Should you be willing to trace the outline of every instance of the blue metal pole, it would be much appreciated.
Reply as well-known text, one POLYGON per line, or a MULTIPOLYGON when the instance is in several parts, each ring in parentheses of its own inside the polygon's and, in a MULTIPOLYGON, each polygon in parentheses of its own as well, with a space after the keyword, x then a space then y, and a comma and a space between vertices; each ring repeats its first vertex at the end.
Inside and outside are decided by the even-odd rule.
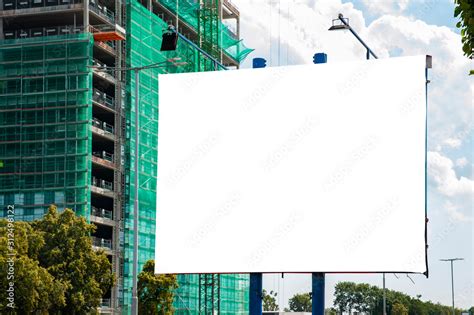
POLYGON ((262 315, 262 273, 251 273, 250 276, 249 302, 249 315, 262 315))
POLYGON ((325 307, 325 273, 312 273, 312 315, 324 315, 325 307))
MULTIPOLYGON (((262 302, 262 298, 263 294, 262 289, 262 273, 251 273, 250 276, 249 300, 249 315, 262 315, 262 309, 263 311, 262 302)), ((253 68, 266 68, 266 60, 263 58, 253 58, 253 68)))
POLYGON ((345 25, 347 26, 349 30, 356 38, 367 50, 367 54, 366 58, 369 59, 370 57, 370 53, 375 59, 379 59, 378 58, 376 55, 368 46, 359 36, 345 20, 342 14, 340 13, 338 16, 339 20, 345 25))
MULTIPOLYGON (((312 273, 312 315, 324 315, 325 309, 325 273, 312 273)), ((327 63, 327 55, 324 53, 316 53, 313 58, 313 62, 316 64, 327 63)))

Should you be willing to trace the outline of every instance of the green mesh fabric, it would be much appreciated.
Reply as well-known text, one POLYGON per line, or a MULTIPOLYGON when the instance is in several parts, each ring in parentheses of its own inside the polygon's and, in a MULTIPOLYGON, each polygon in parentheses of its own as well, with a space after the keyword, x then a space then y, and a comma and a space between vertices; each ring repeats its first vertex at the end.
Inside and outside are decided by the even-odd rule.
MULTIPOLYGON (((219 21, 215 24, 201 30, 203 34, 209 34, 213 32, 217 32, 220 34, 218 42, 218 46, 229 56, 239 62, 243 61, 253 50, 245 46, 242 40, 236 38, 232 31, 224 24, 219 21)), ((199 3, 192 0, 159 0, 169 10, 175 14, 178 10, 178 14, 183 21, 195 29, 199 29, 202 25, 200 17, 202 10, 199 3), (176 1, 180 1, 177 7, 176 1)), ((212 0, 206 0, 204 3, 214 1, 212 0)))
POLYGON ((14 204, 16 208, 16 219, 29 221, 42 217, 50 204, 56 204, 60 209, 67 207, 75 210, 77 214, 89 218, 91 167, 92 135, 89 127, 92 119, 92 82, 91 71, 87 67, 92 61, 92 37, 88 34, 69 35, 5 40, 0 41, 0 206, 14 204))
MULTIPOLYGON (((157 153, 156 146, 158 127, 158 73, 171 73, 205 71, 213 70, 213 64, 207 59, 202 57, 199 52, 183 41, 179 41, 176 51, 160 52, 163 30, 167 29, 167 23, 133 0, 127 4, 127 66, 132 67, 143 66, 164 61, 171 58, 181 58, 179 67, 168 62, 159 68, 150 69, 141 71, 139 89, 140 105, 139 116, 140 140, 139 153, 141 157, 139 161, 139 271, 148 259, 154 259, 155 240, 156 190, 157 172, 159 168, 156 161, 157 153)), ((125 151, 126 161, 125 165, 126 181, 124 247, 123 314, 129 314, 131 305, 133 238, 134 167, 135 127, 135 81, 133 73, 129 73, 127 79, 126 131, 127 137, 125 151)), ((221 298, 220 309, 221 314, 243 314, 248 312, 248 275, 220 275, 222 285, 218 287, 218 294, 221 298)), ((178 275, 179 287, 176 291, 174 305, 176 314, 199 314, 202 307, 200 300, 199 275, 178 275)), ((155 262, 159 265, 159 256, 155 262)))

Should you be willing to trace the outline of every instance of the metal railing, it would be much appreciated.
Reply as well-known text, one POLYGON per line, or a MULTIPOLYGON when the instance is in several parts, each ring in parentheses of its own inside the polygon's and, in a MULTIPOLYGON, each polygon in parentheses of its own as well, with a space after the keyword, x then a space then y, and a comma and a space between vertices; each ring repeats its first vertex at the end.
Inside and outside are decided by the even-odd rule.
POLYGON ((103 248, 112 249, 112 240, 108 239, 105 239, 92 236, 92 242, 93 246, 103 248))
POLYGON ((114 54, 116 53, 116 46, 114 41, 94 41, 94 44, 103 49, 106 50, 111 53, 114 54))
POLYGON ((80 0, 3 0, 3 10, 27 9, 32 8, 48 7, 55 6, 63 5, 78 4, 83 2, 80 0))
POLYGON ((114 134, 114 126, 102 121, 97 118, 94 117, 92 122, 92 126, 93 126, 106 132, 112 134, 114 134))
POLYGON ((37 28, 33 28, 13 30, 4 30, 4 39, 15 39, 26 38, 47 36, 68 35, 72 34, 83 33, 84 28, 76 26, 69 25, 59 26, 37 28))
POLYGON ((93 176, 92 179, 92 186, 94 186, 108 190, 113 191, 113 183, 93 176))
POLYGON ((93 90, 93 100, 108 107, 112 109, 115 109, 115 100, 114 98, 99 90, 95 88, 93 90))
POLYGON ((107 298, 102 298, 101 301, 101 305, 100 303, 101 307, 103 307, 110 308, 111 306, 111 299, 107 298))
POLYGON ((103 159, 112 163, 114 162, 114 154, 108 152, 104 150, 102 151, 96 151, 92 153, 93 155, 94 156, 103 159))
POLYGON ((97 75, 102 76, 107 79, 113 82, 117 79, 114 77, 115 73, 114 73, 113 69, 107 69, 108 65, 99 61, 100 60, 94 59, 93 60, 93 65, 97 68, 94 68, 94 71, 97 75), (96 69, 100 69, 100 71, 98 70, 96 69))
POLYGON ((94 0, 90 0, 89 3, 89 9, 92 11, 105 18, 109 21, 113 23, 115 23, 115 14, 114 12, 110 10, 102 4, 99 3, 94 0))
POLYGON ((91 209, 91 215, 98 217, 110 219, 112 220, 113 218, 113 212, 109 210, 92 206, 91 209))

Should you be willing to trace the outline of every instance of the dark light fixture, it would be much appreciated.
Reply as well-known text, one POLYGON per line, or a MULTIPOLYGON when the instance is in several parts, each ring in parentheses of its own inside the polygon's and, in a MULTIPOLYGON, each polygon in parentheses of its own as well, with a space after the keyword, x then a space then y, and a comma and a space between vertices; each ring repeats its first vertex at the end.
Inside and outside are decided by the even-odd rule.
POLYGON ((349 19, 344 17, 342 13, 339 13, 338 18, 332 20, 332 26, 328 29, 329 31, 338 30, 349 30, 356 38, 366 49, 366 58, 369 59, 371 54, 375 59, 379 58, 376 55, 368 46, 359 36, 352 28, 349 24, 349 19))
POLYGON ((348 18, 344 18, 342 14, 340 13, 337 19, 333 19, 332 22, 332 26, 328 29, 329 31, 340 30, 350 30, 349 21, 349 19, 348 18))
POLYGON ((161 47, 160 51, 172 51, 176 50, 178 38, 178 34, 175 32, 168 31, 163 34, 162 39, 161 47))

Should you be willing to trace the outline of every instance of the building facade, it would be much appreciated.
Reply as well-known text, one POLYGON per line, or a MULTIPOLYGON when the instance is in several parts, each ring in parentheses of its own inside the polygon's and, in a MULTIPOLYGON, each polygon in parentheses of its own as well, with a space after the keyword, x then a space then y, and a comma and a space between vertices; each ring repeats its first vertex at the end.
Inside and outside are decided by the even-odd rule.
MULTIPOLYGON (((32 220, 42 217, 50 204, 56 204, 59 209, 70 208, 98 227, 92 238, 94 247, 105 249, 118 280, 115 286, 102 297, 101 313, 129 314, 131 305, 133 235, 134 168, 135 156, 138 156, 139 232, 139 270, 148 259, 154 259, 157 167, 158 107, 158 74, 215 70, 214 64, 190 45, 180 40, 175 51, 161 52, 162 35, 171 23, 188 38, 228 67, 238 68, 240 61, 250 52, 239 39, 239 13, 237 8, 228 0, 155 0, 151 1, 91 0, 87 3, 80 0, 3 0, 0 9, 0 205, 15 205, 17 220, 32 220), (115 71, 109 68, 143 66, 163 62, 162 67, 141 71, 138 85, 130 71, 115 71), (139 151, 135 152, 135 129, 139 130, 139 151), (138 111, 134 108, 135 97, 140 98, 138 111), (134 124, 137 111, 139 115, 139 127, 134 124)), ((226 314, 246 313, 248 308, 248 275, 180 275, 174 304, 177 314, 219 313, 226 314)))

